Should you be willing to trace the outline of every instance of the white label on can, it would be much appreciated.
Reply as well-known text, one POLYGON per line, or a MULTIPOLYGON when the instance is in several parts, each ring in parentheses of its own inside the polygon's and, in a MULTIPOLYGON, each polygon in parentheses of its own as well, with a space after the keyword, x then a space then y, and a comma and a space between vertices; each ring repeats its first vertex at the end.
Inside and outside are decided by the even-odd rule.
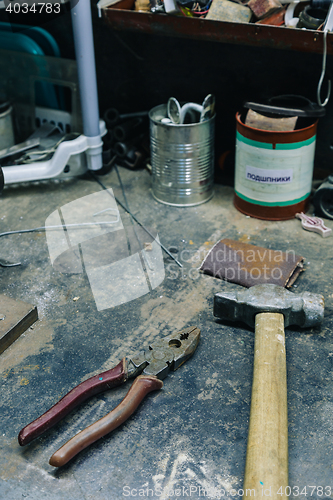
POLYGON ((292 205, 308 197, 311 191, 315 149, 315 136, 300 143, 277 144, 274 150, 272 144, 261 143, 247 139, 237 131, 235 167, 235 191, 238 196, 251 203, 269 206, 292 205))
POLYGON ((293 178, 293 169, 277 170, 271 170, 258 168, 248 165, 246 167, 246 179, 251 181, 256 182, 267 184, 287 184, 292 182, 293 178))

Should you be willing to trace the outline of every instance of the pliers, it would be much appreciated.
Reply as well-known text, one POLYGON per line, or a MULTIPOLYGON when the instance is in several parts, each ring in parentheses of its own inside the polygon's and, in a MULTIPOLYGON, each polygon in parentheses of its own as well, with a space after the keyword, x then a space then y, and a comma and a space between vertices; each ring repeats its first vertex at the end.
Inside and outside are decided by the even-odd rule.
POLYGON ((59 467, 64 465, 77 454, 88 446, 115 429, 129 418, 149 392, 162 388, 163 384, 162 380, 167 376, 170 370, 175 371, 193 354, 199 342, 200 336, 200 330, 196 327, 190 327, 175 334, 164 337, 133 357, 123 358, 118 365, 111 369, 98 375, 93 376, 75 387, 46 412, 21 430, 18 437, 19 444, 22 446, 30 442, 52 427, 79 405, 90 397, 120 385, 131 378, 137 377, 125 397, 118 406, 105 416, 77 434, 52 455, 49 462, 53 467, 59 467))

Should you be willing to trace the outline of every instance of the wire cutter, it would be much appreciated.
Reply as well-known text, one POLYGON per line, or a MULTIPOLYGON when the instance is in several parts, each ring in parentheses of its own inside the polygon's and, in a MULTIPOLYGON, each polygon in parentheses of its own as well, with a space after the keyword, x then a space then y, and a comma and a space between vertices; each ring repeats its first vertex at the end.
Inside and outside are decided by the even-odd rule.
POLYGON ((49 462, 51 466, 58 467, 64 465, 77 454, 88 446, 115 429, 128 419, 133 413, 147 394, 154 390, 161 389, 163 385, 162 379, 166 377, 170 370, 175 371, 193 354, 199 342, 200 336, 200 330, 194 326, 174 334, 164 337, 133 357, 123 358, 118 365, 111 369, 98 375, 91 377, 74 388, 45 413, 22 429, 19 434, 18 441, 21 446, 27 444, 53 426, 72 411, 76 407, 89 398, 95 395, 120 385, 131 378, 137 377, 125 397, 118 406, 105 416, 77 434, 52 455, 49 462))

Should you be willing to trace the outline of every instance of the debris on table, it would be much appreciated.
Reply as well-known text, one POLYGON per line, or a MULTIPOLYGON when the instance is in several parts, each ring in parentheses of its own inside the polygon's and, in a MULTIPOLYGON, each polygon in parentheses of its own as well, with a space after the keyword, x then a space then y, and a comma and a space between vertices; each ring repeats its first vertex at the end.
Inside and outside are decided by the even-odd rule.
POLYGON ((316 6, 316 0, 312 0, 310 4, 305 0, 294 1, 278 0, 100 0, 97 5, 101 17, 101 9, 109 7, 125 10, 134 10, 142 12, 148 12, 178 16, 206 18, 208 20, 242 23, 252 23, 304 29, 319 30, 324 28, 330 30, 327 25, 331 5, 316 6))

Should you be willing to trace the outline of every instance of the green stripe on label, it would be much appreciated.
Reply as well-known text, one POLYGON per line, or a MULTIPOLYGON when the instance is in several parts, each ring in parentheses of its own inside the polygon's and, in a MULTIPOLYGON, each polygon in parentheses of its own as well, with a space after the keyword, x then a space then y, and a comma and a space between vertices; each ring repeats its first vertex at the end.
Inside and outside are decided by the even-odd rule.
POLYGON ((310 192, 303 196, 297 199, 287 201, 283 202, 275 201, 277 202, 270 202, 260 201, 254 200, 243 195, 237 191, 235 189, 235 193, 242 199, 252 204, 264 206, 273 206, 271 207, 278 206, 287 206, 291 205, 296 204, 306 199, 310 194, 310 192))
MULTIPOLYGON (((297 149, 312 144, 316 139, 316 134, 314 136, 304 141, 289 143, 276 143, 275 148, 276 150, 280 150, 297 149)), ((274 149, 272 143, 266 143, 252 140, 243 136, 236 130, 236 137, 239 141, 254 147, 266 149, 270 149, 270 150, 274 149)))

